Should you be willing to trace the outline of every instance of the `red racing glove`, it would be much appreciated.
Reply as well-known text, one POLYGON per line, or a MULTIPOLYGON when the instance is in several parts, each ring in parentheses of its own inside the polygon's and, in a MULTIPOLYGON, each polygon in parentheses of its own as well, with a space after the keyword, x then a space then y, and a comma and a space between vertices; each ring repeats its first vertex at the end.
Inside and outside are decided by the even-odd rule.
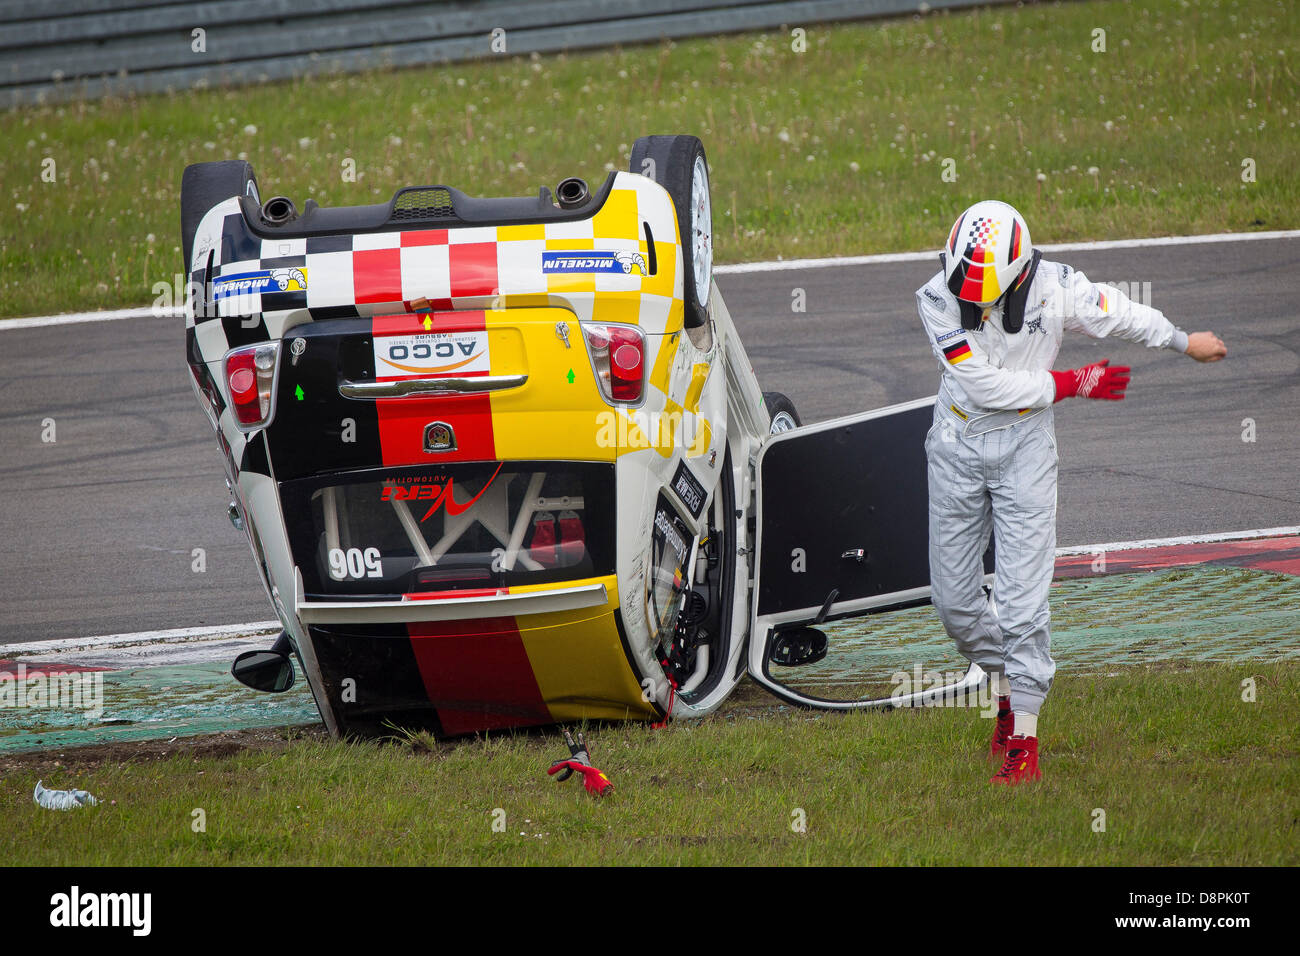
POLYGON ((589 752, 583 734, 579 731, 576 740, 567 728, 564 731, 564 739, 570 751, 570 757, 554 763, 547 771, 552 776, 558 774, 557 781, 567 780, 576 771, 582 775, 585 788, 588 792, 597 796, 603 796, 613 785, 604 773, 591 765, 589 752))
POLYGON ((1100 400, 1122 400, 1130 378, 1130 368, 1125 366, 1109 367, 1107 359, 1073 370, 1061 371, 1049 370, 1055 382, 1056 395, 1054 402, 1076 396, 1100 400))
POLYGON ((562 770, 576 771, 582 774, 585 788, 588 792, 598 796, 604 795, 607 790, 611 788, 612 784, 603 772, 594 767, 575 760, 566 760, 557 763, 548 769, 548 774, 554 775, 562 770))

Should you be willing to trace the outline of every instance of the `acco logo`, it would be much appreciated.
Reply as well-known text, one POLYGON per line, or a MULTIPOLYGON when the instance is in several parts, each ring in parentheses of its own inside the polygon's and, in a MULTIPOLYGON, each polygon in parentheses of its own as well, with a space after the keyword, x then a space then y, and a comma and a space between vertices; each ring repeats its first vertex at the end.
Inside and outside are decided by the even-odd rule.
POLYGON ((419 343, 413 345, 395 344, 390 346, 384 361, 393 367, 407 371, 449 370, 470 363, 477 355, 477 342, 447 342, 419 343), (447 359, 464 359, 447 365, 435 366, 401 364, 407 361, 423 362, 447 359))
POLYGON ((432 516, 445 504, 448 514, 454 517, 463 513, 473 507, 493 483, 504 464, 499 463, 495 472, 478 494, 465 504, 457 503, 454 494, 454 479, 448 479, 445 484, 426 484, 406 486, 385 485, 382 490, 381 501, 400 501, 431 500, 432 502, 424 516, 420 519, 422 523, 432 516))
POLYGON ((490 367, 489 345, 487 332, 477 331, 376 337, 374 341, 374 356, 377 375, 391 375, 395 372, 417 374, 443 373, 460 370, 464 372, 487 371, 490 367))
POLYGON ((393 360, 404 360, 408 358, 419 360, 434 358, 442 359, 473 355, 478 347, 476 342, 445 342, 419 343, 411 346, 396 344, 389 347, 389 358, 393 360))

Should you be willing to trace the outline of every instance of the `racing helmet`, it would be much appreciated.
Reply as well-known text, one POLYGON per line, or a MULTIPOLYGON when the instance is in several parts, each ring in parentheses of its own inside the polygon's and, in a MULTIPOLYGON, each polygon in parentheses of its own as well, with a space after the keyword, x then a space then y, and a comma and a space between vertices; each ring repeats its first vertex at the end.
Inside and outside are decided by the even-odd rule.
POLYGON ((998 200, 985 200, 973 204, 959 216, 950 232, 945 250, 945 278, 947 287, 958 299, 982 306, 994 304, 1013 286, 1032 257, 1033 250, 1029 230, 1022 216, 1011 206, 998 200))
MULTIPOLYGON (((960 302, 964 325, 974 328, 982 311, 1002 302, 1010 291, 1027 292, 1026 281, 1033 271, 1031 267, 1041 256, 1033 249, 1028 227, 1020 213, 1007 203, 995 200, 983 200, 964 210, 953 225, 941 258, 947 288, 960 302)), ((1010 331, 1019 331, 1011 311, 1023 313, 1022 309, 1004 311, 1004 322, 1010 331)))

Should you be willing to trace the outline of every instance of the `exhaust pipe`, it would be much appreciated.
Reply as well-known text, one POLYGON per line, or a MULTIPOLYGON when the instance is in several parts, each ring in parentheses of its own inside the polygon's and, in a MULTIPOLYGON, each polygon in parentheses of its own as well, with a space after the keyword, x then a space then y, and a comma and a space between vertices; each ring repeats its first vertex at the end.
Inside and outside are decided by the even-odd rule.
POLYGON ((561 208, 570 209, 580 206, 587 202, 590 195, 587 183, 583 179, 576 177, 569 177, 560 182, 556 191, 558 202, 561 208))
POLYGON ((283 224, 296 216, 297 212, 292 200, 283 196, 277 196, 267 200, 261 208, 261 217, 268 225, 277 226, 283 224))

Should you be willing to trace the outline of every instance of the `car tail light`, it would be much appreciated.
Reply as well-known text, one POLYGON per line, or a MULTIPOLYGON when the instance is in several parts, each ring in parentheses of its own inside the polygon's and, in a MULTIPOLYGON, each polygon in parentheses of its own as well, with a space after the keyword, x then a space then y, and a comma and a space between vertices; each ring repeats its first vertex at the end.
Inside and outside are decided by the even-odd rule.
POLYGON ((278 364, 279 342, 259 344, 233 350, 226 355, 224 366, 226 383, 236 424, 242 430, 247 431, 267 426, 273 413, 273 404, 278 364))
POLYGON ((630 326, 584 324, 582 326, 594 372, 604 397, 608 402, 639 403, 642 399, 645 370, 646 347, 644 336, 640 329, 630 326))

